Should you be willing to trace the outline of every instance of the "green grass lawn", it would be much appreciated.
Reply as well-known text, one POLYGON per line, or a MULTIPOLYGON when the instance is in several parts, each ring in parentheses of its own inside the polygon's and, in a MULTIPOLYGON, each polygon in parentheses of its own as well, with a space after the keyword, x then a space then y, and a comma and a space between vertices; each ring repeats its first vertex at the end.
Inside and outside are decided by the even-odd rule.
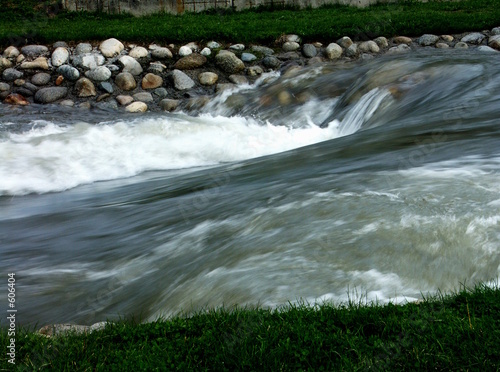
MULTIPOLYGON (((88 334, 60 336, 49 338, 32 333, 25 329, 16 335, 16 366, 19 370, 90 371, 151 371, 155 370, 232 371, 238 370, 259 371, 263 370, 276 371, 388 370, 491 371, 500 369, 500 289, 478 286, 472 290, 462 290, 452 295, 429 298, 421 302, 402 305, 363 305, 352 303, 341 306, 324 305, 313 307, 301 305, 291 305, 277 310, 251 309, 214 310, 144 324, 124 321, 108 325, 105 329, 88 334)), ((0 334, 0 348, 6 351, 8 342, 5 329, 0 334)), ((0 366, 9 370, 2 351, 0 366)))
POLYGON ((99 40, 115 37, 123 41, 140 42, 144 43, 155 42, 162 43, 217 40, 225 42, 262 43, 272 43, 282 34, 293 33, 300 35, 304 41, 314 41, 331 42, 343 36, 349 36, 356 39, 366 39, 381 36, 391 37, 395 35, 418 36, 425 33, 444 34, 489 29, 500 25, 500 0, 468 0, 456 2, 431 1, 425 4, 411 1, 377 5, 362 9, 345 6, 334 5, 316 9, 295 10, 291 9, 277 10, 261 9, 238 12, 208 12, 200 14, 169 15, 159 14, 137 18, 129 15, 116 15, 60 12, 56 15, 48 15, 43 7, 29 6, 34 0, 24 0, 17 3, 10 0, 2 0, 12 4, 3 8, 0 14, 0 45, 20 44, 30 42, 51 43, 59 40, 70 41, 99 40))

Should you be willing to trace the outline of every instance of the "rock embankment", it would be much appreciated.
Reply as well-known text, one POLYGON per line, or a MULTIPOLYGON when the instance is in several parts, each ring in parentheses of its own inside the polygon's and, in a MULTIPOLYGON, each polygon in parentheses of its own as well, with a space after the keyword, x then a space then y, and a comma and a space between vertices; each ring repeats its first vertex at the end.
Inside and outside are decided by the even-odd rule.
POLYGON ((0 58, 0 101, 9 105, 53 104, 84 108, 122 109, 129 112, 168 111, 198 107, 208 102, 208 97, 240 84, 252 84, 262 73, 277 70, 283 72, 292 67, 296 68, 325 62, 369 59, 379 55, 405 53, 419 48, 456 49, 476 49, 480 52, 495 53, 500 52, 500 26, 491 30, 455 35, 436 35, 426 34, 416 38, 398 36, 388 39, 384 37, 359 42, 355 42, 347 36, 326 45, 319 43, 303 43, 298 35, 287 35, 280 38, 273 47, 241 44, 223 45, 214 41, 205 44, 191 42, 183 46, 153 44, 146 46, 126 44, 112 38, 97 44, 81 43, 71 46, 64 42, 57 42, 51 46, 39 45, 27 45, 21 48, 10 46, 4 50, 0 58))

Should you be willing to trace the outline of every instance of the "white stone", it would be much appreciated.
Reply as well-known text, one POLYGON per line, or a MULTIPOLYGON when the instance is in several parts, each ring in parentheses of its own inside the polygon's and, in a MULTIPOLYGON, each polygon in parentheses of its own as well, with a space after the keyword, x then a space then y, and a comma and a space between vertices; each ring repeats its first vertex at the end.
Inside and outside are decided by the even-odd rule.
POLYGON ((341 57, 343 51, 341 46, 335 43, 330 43, 327 47, 325 51, 327 58, 331 60, 340 58, 341 57))
POLYGON ((241 51, 245 49, 245 45, 243 44, 233 44, 235 45, 231 45, 229 48, 234 50, 241 51))
POLYGON ((51 59, 52 64, 54 67, 58 67, 64 64, 66 64, 69 58, 69 54, 68 50, 64 47, 57 47, 52 54, 51 59))
POLYGON ((206 57, 211 55, 211 51, 210 48, 206 47, 205 48, 204 47, 200 53, 201 55, 206 56, 206 57))
POLYGON ((179 55, 182 57, 192 54, 192 49, 186 46, 181 46, 179 50, 179 55))
POLYGON ((197 52, 199 50, 199 46, 194 42, 191 42, 185 45, 185 46, 190 48, 193 52, 197 52))
POLYGON ((477 50, 483 52, 489 52, 498 53, 498 51, 488 46, 482 45, 478 47, 477 50))
POLYGON ((211 42, 208 42, 206 46, 211 49, 217 49, 221 47, 222 46, 218 43, 214 41, 209 41, 211 42))
POLYGON ((124 109, 128 112, 135 113, 142 113, 147 111, 148 107, 146 103, 142 102, 134 102, 130 104, 124 109))
POLYGON ((295 51, 299 49, 301 45, 296 42, 285 42, 282 47, 282 49, 286 52, 295 51))
POLYGON ((294 42, 299 43, 301 42, 301 38, 298 35, 294 34, 288 34, 290 35, 286 35, 285 38, 286 42, 294 42))
POLYGON ((123 72, 128 72, 131 74, 136 76, 142 74, 143 70, 139 62, 133 58, 129 56, 122 56, 119 60, 120 63, 123 67, 123 72))
POLYGON ((146 48, 138 46, 136 46, 129 52, 129 56, 136 59, 141 58, 147 57, 148 53, 148 51, 146 48))
POLYGON ((104 66, 100 66, 96 68, 88 71, 84 74, 90 79, 96 81, 104 81, 108 80, 111 76, 112 74, 110 70, 106 67, 104 66))
POLYGON ((106 60, 102 54, 98 53, 90 53, 86 54, 80 55, 73 57, 73 64, 74 66, 88 69, 92 69, 102 65, 104 64, 106 60))
POLYGON ((124 49, 124 45, 121 42, 114 38, 111 38, 104 41, 100 44, 99 49, 104 56, 108 58, 110 58, 120 54, 124 49))

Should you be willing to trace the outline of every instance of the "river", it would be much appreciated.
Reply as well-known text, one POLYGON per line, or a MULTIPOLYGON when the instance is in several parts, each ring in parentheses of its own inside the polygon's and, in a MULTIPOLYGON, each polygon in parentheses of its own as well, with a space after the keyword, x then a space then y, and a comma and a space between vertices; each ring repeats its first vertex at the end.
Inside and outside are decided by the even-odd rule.
POLYGON ((500 53, 425 50, 401 56, 386 56, 368 61, 315 66, 280 76, 271 73, 254 85, 224 93, 198 112, 127 114, 108 111, 33 105, 27 108, 0 105, 0 270, 5 280, 0 289, 1 298, 7 299, 7 273, 16 273, 17 321, 23 324, 71 323, 86 324, 132 316, 145 320, 208 308, 253 305, 274 307, 293 302, 411 301, 439 291, 450 292, 465 284, 496 281, 500 270, 500 53))

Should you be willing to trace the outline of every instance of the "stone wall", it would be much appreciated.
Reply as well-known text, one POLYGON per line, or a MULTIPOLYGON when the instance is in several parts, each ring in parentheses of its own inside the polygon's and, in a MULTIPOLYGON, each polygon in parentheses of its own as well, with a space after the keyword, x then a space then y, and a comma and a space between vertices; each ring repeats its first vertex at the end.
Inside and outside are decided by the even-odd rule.
POLYGON ((390 0, 62 0, 63 7, 72 11, 94 11, 98 10, 111 13, 118 13, 125 12, 140 15, 162 12, 174 14, 180 14, 186 11, 197 12, 209 9, 234 8, 238 10, 246 9, 263 5, 280 7, 285 5, 289 5, 303 7, 318 7, 327 4, 342 4, 362 7, 381 2, 386 2, 390 0))

